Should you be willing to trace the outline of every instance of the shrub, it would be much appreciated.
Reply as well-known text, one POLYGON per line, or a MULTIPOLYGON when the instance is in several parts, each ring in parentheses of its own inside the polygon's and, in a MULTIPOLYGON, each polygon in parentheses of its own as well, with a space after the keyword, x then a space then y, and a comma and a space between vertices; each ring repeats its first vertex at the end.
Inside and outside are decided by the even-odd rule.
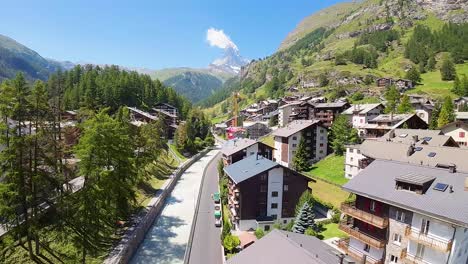
POLYGON ((264 230, 260 228, 257 228, 255 231, 255 235, 257 239, 261 239, 265 234, 264 230))

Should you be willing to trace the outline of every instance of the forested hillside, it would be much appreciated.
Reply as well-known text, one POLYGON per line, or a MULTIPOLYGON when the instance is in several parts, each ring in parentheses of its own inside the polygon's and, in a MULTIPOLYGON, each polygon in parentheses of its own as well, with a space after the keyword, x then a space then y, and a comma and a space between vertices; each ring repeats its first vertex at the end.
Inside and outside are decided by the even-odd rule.
MULTIPOLYGON (((374 101, 385 92, 374 84, 378 77, 389 77, 411 79, 418 85, 408 92, 426 94, 432 97, 450 95, 454 96, 452 80, 457 76, 460 80, 463 74, 468 74, 468 25, 468 4, 463 2, 440 4, 443 0, 434 2, 418 0, 407 1, 389 0, 367 0, 356 4, 327 9, 326 13, 332 10, 342 15, 337 16, 318 27, 309 23, 303 23, 293 32, 302 32, 289 35, 279 51, 269 57, 252 62, 242 70, 239 90, 247 100, 243 100, 244 104, 270 97, 276 98, 288 93, 290 87, 298 88, 299 93, 315 96, 324 95, 331 99, 358 94, 354 99, 374 101), (441 72, 443 65, 453 64, 453 78, 442 78, 441 72), (296 39, 291 38, 291 35, 304 37, 296 39)), ((219 98, 220 91, 212 98, 207 99, 205 105, 216 116, 225 114, 229 101, 222 103, 214 97, 219 98)), ((320 16, 315 15, 310 18, 317 20, 320 16)))

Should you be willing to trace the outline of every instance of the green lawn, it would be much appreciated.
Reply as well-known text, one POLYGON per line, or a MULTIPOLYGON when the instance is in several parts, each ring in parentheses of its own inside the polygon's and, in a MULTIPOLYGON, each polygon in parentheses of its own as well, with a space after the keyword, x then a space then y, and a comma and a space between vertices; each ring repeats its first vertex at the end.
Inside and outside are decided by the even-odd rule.
MULTIPOLYGON (((443 97, 449 95, 454 97, 457 96, 450 91, 453 87, 453 81, 442 81, 440 71, 436 69, 436 71, 421 74, 422 81, 422 85, 419 85, 414 89, 409 90, 407 93, 415 93, 428 94, 433 97, 437 98, 438 97, 443 97)), ((459 76, 464 73, 468 73, 468 63, 463 63, 465 64, 460 64, 456 65, 457 72, 459 76)))
POLYGON ((181 161, 184 161, 188 159, 185 157, 178 151, 177 147, 173 144, 168 144, 169 148, 174 152, 181 161))
POLYGON ((321 180, 317 179, 316 182, 309 182, 309 187, 312 188, 312 192, 313 196, 319 198, 321 201, 331 203, 334 207, 339 208, 342 202, 343 202, 349 197, 349 193, 343 190, 339 187, 335 185, 325 182, 321 180))
POLYGON ((326 239, 335 238, 333 237, 343 238, 347 237, 346 233, 338 229, 338 224, 334 223, 329 223, 331 224, 324 225, 323 228, 324 230, 319 234, 323 237, 320 238, 324 240, 326 239))
POLYGON ((332 154, 315 164, 311 170, 305 173, 306 174, 315 178, 319 178, 340 185, 344 184, 349 180, 344 177, 344 164, 345 156, 336 156, 332 154))

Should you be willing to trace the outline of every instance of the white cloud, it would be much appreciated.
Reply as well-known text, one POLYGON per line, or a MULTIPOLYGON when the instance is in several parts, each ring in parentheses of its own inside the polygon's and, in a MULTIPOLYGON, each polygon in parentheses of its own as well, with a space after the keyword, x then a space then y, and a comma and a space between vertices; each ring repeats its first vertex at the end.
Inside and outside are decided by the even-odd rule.
POLYGON ((206 38, 211 47, 212 46, 217 47, 222 49, 231 48, 238 50, 238 48, 235 43, 231 40, 229 36, 225 34, 223 30, 219 29, 220 30, 213 28, 209 28, 207 31, 206 38))

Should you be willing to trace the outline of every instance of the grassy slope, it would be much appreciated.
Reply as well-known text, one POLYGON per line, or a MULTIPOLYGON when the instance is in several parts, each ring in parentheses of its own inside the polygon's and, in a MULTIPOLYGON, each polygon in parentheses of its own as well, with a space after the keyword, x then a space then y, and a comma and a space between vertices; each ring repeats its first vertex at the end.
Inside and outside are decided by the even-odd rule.
POLYGON ((344 162, 345 156, 336 156, 333 154, 328 156, 324 159, 316 163, 310 171, 306 172, 306 174, 314 178, 318 178, 340 185, 344 184, 349 180, 344 177, 344 162))
POLYGON ((316 182, 309 182, 309 187, 312 188, 312 192, 314 196, 325 202, 327 202, 331 203, 334 207, 339 208, 341 203, 345 201, 348 197, 349 193, 344 191, 339 187, 335 185, 325 182, 321 180, 317 179, 316 182))
POLYGON ((324 240, 336 237, 340 238, 344 238, 347 237, 347 234, 342 231, 338 229, 338 224, 334 223, 329 223, 331 224, 324 225, 323 228, 324 230, 320 232, 321 238, 322 239, 324 240))

